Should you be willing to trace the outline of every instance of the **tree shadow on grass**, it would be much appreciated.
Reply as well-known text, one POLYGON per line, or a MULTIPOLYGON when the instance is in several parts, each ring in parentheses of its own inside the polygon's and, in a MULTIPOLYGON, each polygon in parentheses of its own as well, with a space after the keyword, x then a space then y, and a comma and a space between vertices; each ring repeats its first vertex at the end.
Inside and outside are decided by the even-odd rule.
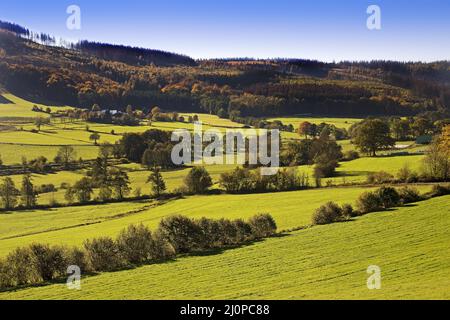
POLYGON ((371 173, 373 172, 371 171, 337 171, 335 177, 353 177, 362 176, 366 176, 371 173))

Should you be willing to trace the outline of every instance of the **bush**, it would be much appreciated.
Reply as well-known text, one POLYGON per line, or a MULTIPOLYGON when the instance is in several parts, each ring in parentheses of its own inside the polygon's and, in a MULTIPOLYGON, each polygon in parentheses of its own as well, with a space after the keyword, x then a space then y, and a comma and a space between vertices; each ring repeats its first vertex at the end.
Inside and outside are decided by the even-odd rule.
POLYGON ((154 245, 153 258, 156 260, 160 260, 160 261, 164 260, 173 259, 176 255, 176 253, 175 249, 172 244, 167 241, 160 233, 157 229, 154 235, 154 245))
POLYGON ((398 194, 399 192, 400 199, 403 204, 411 203, 420 201, 422 198, 420 195, 419 191, 417 189, 410 187, 405 187, 400 189, 399 188, 398 194))
POLYGON ((336 161, 332 160, 334 161, 323 162, 317 163, 314 168, 314 177, 320 179, 320 178, 331 177, 335 175, 335 170, 338 165, 336 161))
POLYGON ((448 195, 450 194, 450 185, 446 186, 440 185, 434 185, 430 193, 431 197, 437 197, 441 196, 448 195))
POLYGON ((246 168, 239 168, 239 167, 231 172, 226 172, 221 174, 220 179, 220 185, 229 193, 242 193, 247 192, 254 191, 255 188, 252 174, 250 170, 246 168))
POLYGON ((35 268, 40 276, 44 281, 48 281, 56 279, 62 276, 66 273, 67 267, 67 262, 65 256, 65 250, 61 247, 50 247, 49 245, 37 244, 33 244, 29 247, 34 256, 33 262, 35 263, 35 268))
POLYGON ((40 194, 49 193, 57 191, 57 190, 53 184, 44 184, 39 187, 38 187, 36 191, 40 194))
POLYGON ((65 190, 69 189, 70 187, 70 183, 64 182, 62 182, 60 186, 60 189, 65 190))
POLYGON ((260 214, 253 217, 249 219, 249 224, 252 230, 252 233, 255 238, 260 238, 272 236, 276 232, 277 228, 276 222, 270 214, 260 214))
POLYGON ((358 152, 354 150, 348 150, 350 151, 346 151, 344 154, 342 161, 350 161, 355 160, 360 158, 360 156, 358 152))
POLYGON ((399 170, 397 174, 397 178, 400 182, 411 183, 417 182, 419 179, 418 174, 412 171, 408 166, 405 166, 399 170))
POLYGON ((248 223, 240 219, 238 219, 233 221, 234 226, 235 224, 236 232, 236 242, 238 243, 242 243, 248 241, 255 239, 254 238, 252 231, 252 226, 248 223))
POLYGON ((201 218, 200 220, 196 221, 197 225, 201 229, 202 235, 201 246, 206 249, 214 248, 222 246, 222 231, 221 226, 218 221, 213 220, 205 218, 201 218))
POLYGON ((382 187, 376 191, 376 193, 380 200, 384 208, 386 209, 397 206, 400 204, 400 197, 396 189, 391 187, 382 187))
POLYGON ((95 271, 114 271, 119 269, 124 266, 124 262, 121 257, 117 244, 109 237, 104 237, 85 241, 84 246, 90 264, 95 271))
POLYGON ((166 218, 162 220, 159 225, 159 232, 162 237, 172 245, 177 253, 187 253, 195 249, 198 249, 201 245, 203 237, 202 236, 202 231, 196 223, 190 219, 186 217, 178 215, 166 218))
POLYGON ((383 204, 381 200, 378 195, 372 192, 366 192, 361 195, 360 196, 357 201, 357 207, 361 214, 364 214, 372 212, 381 211, 383 208, 383 204))
POLYGON ((382 184, 391 182, 394 180, 394 176, 386 172, 382 171, 379 172, 371 173, 368 174, 367 178, 367 182, 371 184, 382 184))
POLYGON ((342 213, 343 217, 348 219, 354 217, 356 217, 358 215, 358 211, 357 213, 350 204, 345 204, 343 205, 342 206, 342 213))
POLYGON ((317 209, 313 215, 312 222, 315 225, 323 225, 341 221, 344 220, 343 214, 343 210, 336 204, 332 202, 328 202, 328 203, 322 206, 318 209, 317 209))
POLYGON ((14 286, 14 283, 11 281, 13 280, 10 274, 10 269, 5 260, 0 260, 0 289, 3 288, 8 288, 14 286))
POLYGON ((36 258, 30 248, 17 248, 7 256, 5 263, 6 263, 7 273, 10 278, 10 284, 13 286, 17 286, 37 283, 42 280, 36 267, 36 258))
POLYGON ((205 168, 201 167, 195 167, 191 169, 191 170, 185 178, 184 183, 190 193, 195 194, 202 194, 206 192, 208 188, 212 186, 212 180, 209 174, 205 168))
POLYGON ((233 224, 230 220, 224 219, 220 219, 218 223, 220 230, 220 244, 221 246, 225 246, 234 245, 239 243, 237 240, 237 229, 235 224, 233 224))
POLYGON ((66 248, 66 258, 67 264, 66 268, 72 265, 77 266, 79 267, 82 273, 88 273, 94 271, 92 266, 90 263, 89 259, 88 259, 86 251, 83 250, 75 247, 71 248, 66 248))
POLYGON ((142 224, 138 225, 130 225, 125 229, 121 231, 117 238, 117 245, 121 255, 127 261, 133 264, 140 264, 144 262, 148 261, 152 259, 154 255, 153 253, 155 244, 154 243, 151 232, 149 229, 142 224))

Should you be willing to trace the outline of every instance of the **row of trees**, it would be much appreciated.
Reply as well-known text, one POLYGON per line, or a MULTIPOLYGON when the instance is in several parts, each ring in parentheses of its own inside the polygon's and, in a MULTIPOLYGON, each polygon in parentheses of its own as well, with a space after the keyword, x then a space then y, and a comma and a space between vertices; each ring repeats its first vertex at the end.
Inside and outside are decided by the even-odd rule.
POLYGON ((182 216, 174 216, 166 218, 161 221, 157 230, 153 233, 144 225, 131 225, 121 231, 115 239, 108 237, 103 237, 85 241, 82 248, 70 248, 62 246, 52 246, 41 244, 33 244, 27 247, 19 248, 0 261, 0 289, 26 285, 32 285, 65 278, 69 266, 78 266, 83 275, 94 272, 108 272, 138 266, 144 264, 162 262, 175 258, 177 254, 240 245, 247 242, 272 236, 276 231, 277 227, 273 218, 268 214, 259 214, 246 221, 240 220, 231 221, 226 219, 216 220, 204 218, 195 220, 182 216))
POLYGON ((309 176, 303 173, 299 174, 295 168, 279 170, 275 175, 267 176, 260 175, 260 170, 252 171, 247 168, 238 168, 228 173, 222 173, 219 180, 220 186, 224 188, 229 193, 246 193, 259 192, 282 191, 288 191, 308 188, 310 184, 309 183, 309 176))
POLYGON ((300 136, 308 139, 309 137, 314 138, 320 136, 324 131, 328 134, 333 136, 335 140, 340 140, 347 139, 348 135, 347 130, 342 128, 338 128, 334 125, 324 123, 320 123, 319 125, 311 123, 307 121, 303 121, 305 122, 300 123, 297 131, 300 136))
POLYGON ((7 210, 12 209, 17 205, 20 198, 20 206, 24 208, 32 208, 36 206, 37 202, 37 193, 33 185, 32 180, 30 175, 24 175, 22 181, 20 190, 16 188, 14 181, 9 177, 4 178, 0 186, 0 201, 3 208, 7 210))

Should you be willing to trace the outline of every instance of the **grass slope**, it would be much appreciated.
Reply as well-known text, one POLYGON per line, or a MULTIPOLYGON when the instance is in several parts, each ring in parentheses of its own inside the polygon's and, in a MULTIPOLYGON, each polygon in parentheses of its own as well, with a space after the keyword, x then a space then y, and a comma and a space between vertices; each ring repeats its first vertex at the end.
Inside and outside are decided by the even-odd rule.
POLYGON ((371 214, 349 222, 311 228, 218 254, 180 258, 174 262, 145 266, 137 269, 103 274, 82 280, 82 289, 78 291, 68 290, 64 284, 15 291, 0 294, 0 299, 450 299, 450 250, 448 245, 450 241, 450 195, 386 212, 371 214), (366 283, 368 276, 366 271, 369 264, 381 267, 382 285, 381 290, 368 290, 366 283))
MULTIPOLYGON (((81 245, 84 240, 100 236, 115 236, 125 227, 131 224, 143 223, 154 230, 162 218, 176 214, 181 214, 195 218, 208 217, 217 219, 224 218, 236 219, 241 218, 245 219, 259 213, 271 213, 276 220, 279 230, 292 229, 310 224, 312 212, 326 202, 332 200, 340 204, 354 202, 360 194, 369 189, 353 188, 318 189, 290 192, 284 192, 260 194, 236 195, 194 196, 172 201, 156 207, 146 208, 152 203, 146 202, 133 202, 92 206, 60 208, 45 210, 32 210, 25 212, 15 212, 8 214, 0 214, 0 256, 4 256, 16 248, 36 242, 43 243, 75 245, 81 245)), ((423 192, 429 190, 431 186, 422 186, 418 189, 423 192)))

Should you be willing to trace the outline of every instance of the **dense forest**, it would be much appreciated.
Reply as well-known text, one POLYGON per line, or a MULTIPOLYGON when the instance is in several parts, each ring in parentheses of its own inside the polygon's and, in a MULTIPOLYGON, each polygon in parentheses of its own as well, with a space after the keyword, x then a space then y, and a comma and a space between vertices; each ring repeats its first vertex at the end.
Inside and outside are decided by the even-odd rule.
POLYGON ((194 60, 186 56, 162 51, 82 41, 67 48, 51 45, 54 39, 48 35, 35 35, 27 29, 14 24, 0 22, 0 85, 12 92, 39 101, 88 108, 97 103, 102 109, 124 110, 129 105, 147 112, 156 106, 169 111, 206 112, 229 118, 250 117, 261 117, 304 114, 344 116, 391 115, 413 115, 425 112, 435 112, 448 113, 450 109, 450 62, 418 63, 383 61, 327 63, 316 61, 296 59, 275 59, 269 60, 235 59, 194 60))

